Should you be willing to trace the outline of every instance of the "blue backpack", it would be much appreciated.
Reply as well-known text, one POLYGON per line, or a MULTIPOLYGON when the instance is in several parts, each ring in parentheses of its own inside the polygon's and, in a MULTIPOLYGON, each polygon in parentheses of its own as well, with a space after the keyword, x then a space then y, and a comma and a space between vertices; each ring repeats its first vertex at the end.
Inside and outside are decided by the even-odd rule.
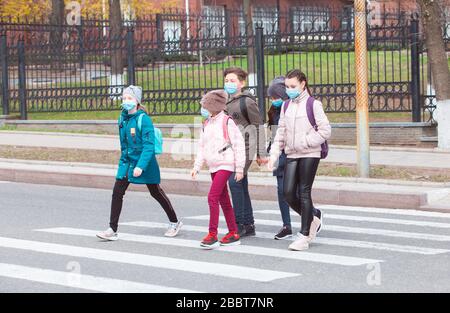
MULTIPOLYGON (((154 131, 155 137, 154 136, 155 150, 155 155, 159 155, 163 153, 163 136, 161 130, 158 128, 154 127, 154 131)), ((137 124, 137 128, 139 132, 141 132, 142 126, 142 121, 144 114, 141 114, 138 118, 137 124)), ((119 128, 122 123, 123 123, 123 119, 122 115, 120 115, 119 120, 119 128)))

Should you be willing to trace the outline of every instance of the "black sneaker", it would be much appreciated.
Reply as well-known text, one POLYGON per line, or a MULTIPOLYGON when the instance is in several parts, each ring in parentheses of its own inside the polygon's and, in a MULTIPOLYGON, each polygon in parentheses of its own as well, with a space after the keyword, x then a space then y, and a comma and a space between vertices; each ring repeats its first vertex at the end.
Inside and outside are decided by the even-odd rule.
POLYGON ((292 230, 289 226, 285 226, 279 231, 280 232, 276 234, 274 238, 276 240, 281 240, 286 239, 292 237, 292 230))
POLYGON ((245 233, 244 236, 254 236, 256 235, 255 228, 254 224, 250 224, 248 225, 244 225, 245 229, 245 233))
POLYGON ((238 229, 238 233, 240 237, 241 237, 245 236, 246 230, 245 226, 242 224, 237 224, 238 229))

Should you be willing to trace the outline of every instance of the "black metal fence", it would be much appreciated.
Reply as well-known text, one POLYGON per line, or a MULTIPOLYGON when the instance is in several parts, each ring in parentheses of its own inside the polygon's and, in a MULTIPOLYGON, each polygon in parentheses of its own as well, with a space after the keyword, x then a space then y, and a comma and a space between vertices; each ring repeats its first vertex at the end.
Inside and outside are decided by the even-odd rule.
MULTIPOLYGON (((223 87, 223 69, 232 66, 239 66, 251 72, 247 86, 256 94, 263 112, 269 104, 265 96, 265 91, 271 79, 293 68, 301 68, 307 75, 314 95, 322 101, 327 112, 353 112, 355 108, 355 80, 353 34, 353 13, 350 9, 337 12, 327 8, 312 10, 293 8, 288 12, 275 12, 261 8, 255 10, 252 26, 241 12, 225 11, 210 11, 188 16, 176 12, 155 15, 146 19, 126 22, 121 36, 110 36, 108 21, 89 19, 76 26, 42 24, 38 20, 20 24, 9 21, 0 21, 1 106, 4 114, 21 112, 24 119, 27 112, 58 112, 114 110, 119 109, 121 91, 128 83, 143 86, 143 98, 149 112, 154 115, 178 115, 199 114, 199 98, 207 91, 223 87), (122 64, 112 69, 112 58, 118 58, 122 64)), ((370 98, 370 112, 412 112, 413 121, 431 120, 435 106, 430 69, 421 34, 419 21, 406 14, 369 15, 368 33, 370 98)), ((444 35, 449 52, 450 24, 444 25, 444 35)))

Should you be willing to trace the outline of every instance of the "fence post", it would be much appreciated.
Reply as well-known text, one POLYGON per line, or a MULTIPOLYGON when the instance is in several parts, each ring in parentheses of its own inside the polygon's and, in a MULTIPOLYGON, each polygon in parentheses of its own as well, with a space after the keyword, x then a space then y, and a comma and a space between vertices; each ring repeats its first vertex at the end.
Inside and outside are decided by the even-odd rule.
POLYGON ((419 27, 419 20, 413 17, 411 21, 410 30, 411 57, 411 86, 412 108, 412 122, 421 122, 421 110, 420 79, 420 50, 419 27))
POLYGON ((6 34, 2 34, 0 38, 0 50, 1 64, 2 74, 1 72, 2 78, 2 93, 3 115, 9 115, 9 86, 8 63, 8 56, 7 39, 6 34))
POLYGON ((264 35, 262 27, 257 27, 256 30, 255 45, 256 51, 257 81, 256 79, 257 85, 257 97, 260 114, 262 115, 262 120, 266 123, 266 117, 265 94, 265 79, 264 56, 264 35))
POLYGON ((18 60, 19 78, 18 76, 19 84, 19 91, 20 113, 20 119, 25 120, 27 119, 27 110, 26 87, 26 73, 25 52, 24 41, 22 38, 18 43, 18 60))
POLYGON ((135 60, 134 39, 134 29, 130 28, 127 31, 127 37, 126 35, 127 41, 127 67, 128 81, 128 85, 135 85, 135 60))

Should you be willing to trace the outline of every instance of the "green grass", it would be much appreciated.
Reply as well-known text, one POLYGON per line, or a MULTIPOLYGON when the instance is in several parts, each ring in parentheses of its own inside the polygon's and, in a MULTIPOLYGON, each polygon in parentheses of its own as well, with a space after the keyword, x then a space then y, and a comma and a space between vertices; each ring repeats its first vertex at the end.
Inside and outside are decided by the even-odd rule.
POLYGON ((6 125, 2 127, 0 127, 0 131, 18 131, 35 132, 56 133, 60 133, 81 134, 103 134, 105 135, 110 133, 108 132, 99 130, 91 131, 84 130, 80 129, 81 130, 62 129, 64 130, 51 128, 42 127, 30 128, 31 129, 23 128, 19 128, 15 125, 6 125))
MULTIPOLYGON (((29 119, 32 120, 117 120, 120 112, 118 111, 97 111, 93 112, 85 111, 80 112, 62 112, 40 113, 33 113, 29 114, 29 119)), ((193 123, 196 116, 183 115, 177 116, 172 115, 170 116, 152 116, 153 123, 175 123, 179 124, 188 123, 193 123)))
MULTIPOLYGON (((298 68, 305 72, 311 84, 338 84, 355 82, 355 61, 354 52, 297 52, 275 55, 265 55, 265 62, 266 78, 269 82, 273 77, 285 74, 289 69, 298 68)), ((155 91, 204 88, 215 88, 223 85, 222 71, 228 67, 237 66, 248 69, 248 61, 246 56, 229 57, 214 63, 206 63, 202 66, 189 63, 184 64, 178 63, 173 67, 164 69, 147 67, 136 71, 136 82, 146 90, 155 91)), ((396 51, 372 51, 368 52, 369 70, 369 80, 374 83, 379 82, 409 81, 408 73, 410 66, 409 50, 398 50, 396 51)), ((80 81, 55 83, 52 87, 57 88, 80 88, 88 86, 95 87, 108 86, 107 78, 85 82, 80 81)), ((423 64, 427 64, 427 56, 422 56, 423 64)), ((123 81, 127 81, 126 74, 123 81)))
POLYGON ((13 125, 4 125, 0 127, 0 131, 15 131, 17 130, 17 126, 13 125))
MULTIPOLYGON (((117 120, 119 113, 118 111, 101 111, 99 112, 70 112, 66 113, 62 112, 46 113, 33 113, 29 114, 29 119, 32 120, 117 120)), ((405 112, 373 112, 368 115, 371 122, 396 121, 411 121, 411 113, 405 112)), ((190 124, 194 122, 194 119, 199 117, 199 115, 172 115, 168 116, 152 116, 153 123, 159 123, 190 124)), ((354 123, 356 118, 355 113, 328 113, 327 115, 331 123, 354 123)))

